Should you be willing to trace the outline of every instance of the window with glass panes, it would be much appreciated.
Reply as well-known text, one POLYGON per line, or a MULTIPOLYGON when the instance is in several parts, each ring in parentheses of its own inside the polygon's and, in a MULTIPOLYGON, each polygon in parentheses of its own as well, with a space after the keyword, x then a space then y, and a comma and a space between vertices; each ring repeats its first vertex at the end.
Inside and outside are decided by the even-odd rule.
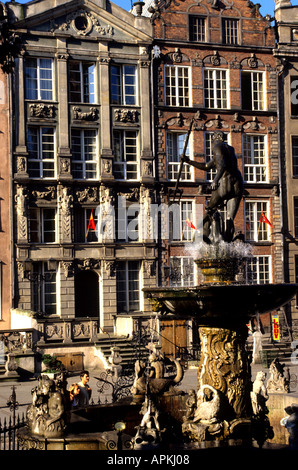
MULTIPOLYGON (((180 166, 180 158, 182 154, 187 134, 188 133, 181 133, 167 132, 167 160, 168 180, 177 180, 178 175, 180 166)), ((181 181, 187 181, 191 180, 191 169, 189 165, 184 164, 182 168, 181 176, 180 177, 181 181)), ((189 141, 186 151, 186 155, 189 156, 189 141)))
POLYGON ((205 107, 210 108, 219 108, 223 109, 228 107, 227 82, 227 71, 219 69, 204 69, 204 91, 205 107))
POLYGON ((230 45, 238 44, 238 36, 239 20, 235 19, 226 18, 222 19, 222 34, 223 44, 232 44, 230 45))
POLYGON ((190 106, 190 96, 189 92, 190 88, 190 70, 188 67, 176 66, 165 66, 165 98, 166 105, 173 106, 181 106, 183 107, 190 106))
POLYGON ((295 238, 298 238, 298 197, 294 197, 294 226, 295 238))
POLYGON ((116 270, 116 280, 117 302, 117 313, 123 313, 132 311, 136 311, 140 310, 140 263, 137 261, 127 261, 123 262, 118 262, 116 270))
POLYGON ((205 42, 206 40, 206 18, 198 16, 190 16, 189 19, 189 31, 190 41, 197 42, 205 42))
POLYGON ((72 129, 71 132, 72 164, 72 172, 73 178, 78 179, 96 179, 98 174, 98 169, 97 156, 98 152, 97 147, 97 130, 76 129, 72 129))
POLYGON ((192 241, 194 234, 194 229, 190 227, 187 221, 191 222, 195 225, 193 218, 193 205, 192 201, 181 201, 177 204, 174 204, 169 207, 169 235, 171 240, 176 241, 192 241))
POLYGON ((53 63, 52 59, 42 58, 27 58, 25 61, 25 95, 26 99, 37 100, 45 100, 49 101, 54 99, 53 94, 53 63))
POLYGON ((242 109, 247 110, 258 110, 260 111, 265 109, 264 96, 264 72, 259 72, 241 71, 241 93, 242 109))
POLYGON ((247 282, 251 284, 266 284, 271 282, 271 255, 261 255, 259 256, 254 256, 251 260, 247 261, 246 270, 246 274, 247 282))
POLYGON ((188 287, 194 285, 194 265, 193 258, 185 257, 170 257, 169 263, 170 265, 170 275, 169 273, 170 281, 170 285, 174 287, 188 287))
POLYGON ((57 299, 56 276, 56 271, 51 271, 48 269, 47 262, 41 262, 39 263, 34 263, 33 268, 32 294, 32 299, 33 303, 32 307, 34 311, 39 312, 45 313, 49 315, 53 315, 57 313, 57 299))
POLYGON ((298 176, 298 136, 292 136, 292 166, 293 176, 296 177, 298 176))
POLYGON ((245 201, 245 212, 246 234, 246 240, 255 241, 270 241, 270 226, 264 222, 260 222, 262 212, 270 221, 269 210, 269 203, 266 201, 245 201))
POLYGON ((137 136, 137 131, 130 131, 114 130, 113 135, 114 163, 114 175, 115 179, 124 180, 134 180, 138 179, 138 163, 137 159, 138 155, 137 136))
POLYGON ((117 198, 116 215, 116 240, 119 241, 134 242, 139 241, 139 231, 140 213, 140 209, 138 204, 133 204, 127 205, 124 198, 117 198), (121 202, 121 204, 118 203, 121 202))
POLYGON ((69 61, 69 98, 70 102, 95 103, 95 64, 93 63, 77 61, 69 61))
MULTIPOLYGON (((212 158, 213 157, 212 152, 212 139, 213 133, 206 132, 205 135, 205 163, 207 164, 212 158)), ((215 177, 216 173, 216 168, 211 168, 210 170, 205 172, 205 175, 206 181, 213 181, 215 177)), ((223 141, 227 143, 228 143, 228 135, 227 133, 223 133, 223 141)))
POLYGON ((243 134, 243 147, 244 169, 244 181, 250 183, 260 183, 267 182, 267 177, 268 171, 265 150, 265 135, 251 135, 243 134))
POLYGON ((111 65, 111 103, 121 105, 137 105, 137 71, 136 66, 132 65, 111 65))
POLYGON ((56 209, 31 207, 29 211, 29 241, 32 243, 54 243, 56 240, 56 209))
POLYGON ((29 155, 28 158, 28 172, 30 177, 35 178, 55 178, 55 132, 53 127, 32 127, 34 126, 28 127, 27 134, 27 147, 29 155))

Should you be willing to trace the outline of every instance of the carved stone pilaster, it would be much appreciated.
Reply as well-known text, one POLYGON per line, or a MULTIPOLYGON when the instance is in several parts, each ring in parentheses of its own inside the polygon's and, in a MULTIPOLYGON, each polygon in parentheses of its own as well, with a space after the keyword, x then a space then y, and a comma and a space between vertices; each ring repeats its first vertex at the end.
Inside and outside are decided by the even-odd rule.
POLYGON ((71 210, 73 206, 73 197, 70 188, 66 187, 63 187, 59 196, 58 199, 59 206, 61 218, 60 217, 61 223, 61 236, 62 242, 70 243, 72 239, 71 226, 71 210))
POLYGON ((28 218, 28 197, 27 188, 18 184, 17 186, 15 198, 17 217, 17 242, 28 242, 28 226, 27 222, 28 218))

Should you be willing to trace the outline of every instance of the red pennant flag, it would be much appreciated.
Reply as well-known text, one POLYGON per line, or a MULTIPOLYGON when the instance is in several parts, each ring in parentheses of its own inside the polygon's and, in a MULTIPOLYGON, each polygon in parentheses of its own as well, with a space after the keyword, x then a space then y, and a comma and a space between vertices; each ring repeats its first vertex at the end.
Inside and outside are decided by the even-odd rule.
POLYGON ((196 228, 190 220, 188 217, 185 222, 185 226, 187 226, 196 230, 196 228))
POLYGON ((263 212, 261 212, 260 221, 260 223, 267 223, 270 227, 274 227, 273 226, 266 216, 265 216, 263 212))
POLYGON ((96 230, 96 227, 93 215, 93 210, 92 208, 90 218, 88 224, 87 230, 86 237, 87 238, 89 230, 96 230))

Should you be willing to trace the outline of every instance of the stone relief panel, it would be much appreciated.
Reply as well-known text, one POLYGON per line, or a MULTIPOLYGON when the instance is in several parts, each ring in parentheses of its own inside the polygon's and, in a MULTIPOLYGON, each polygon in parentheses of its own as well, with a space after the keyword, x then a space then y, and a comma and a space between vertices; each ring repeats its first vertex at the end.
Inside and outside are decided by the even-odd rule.
POLYGON ((19 185, 17 185, 15 197, 16 208, 17 218, 17 237, 18 241, 23 240, 28 240, 28 227, 27 223, 28 211, 28 192, 26 187, 19 185))
POLYGON ((52 33, 57 30, 64 31, 72 31, 76 34, 80 36, 84 36, 88 35, 93 32, 97 33, 98 35, 112 37, 114 34, 114 28, 110 25, 102 24, 97 16, 83 9, 71 13, 63 19, 59 19, 51 20, 50 25, 50 29, 52 33))
POLYGON ((71 242, 71 210, 73 206, 73 196, 69 187, 63 187, 58 197, 58 201, 61 217, 61 233, 63 241, 71 242))

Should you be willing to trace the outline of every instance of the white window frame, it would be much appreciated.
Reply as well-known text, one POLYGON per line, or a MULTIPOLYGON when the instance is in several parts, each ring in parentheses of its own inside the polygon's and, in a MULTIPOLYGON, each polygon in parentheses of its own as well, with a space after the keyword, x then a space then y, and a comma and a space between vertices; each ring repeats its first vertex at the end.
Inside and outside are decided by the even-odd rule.
MULTIPOLYGON (((37 96, 36 98, 32 98, 28 96, 27 95, 28 91, 26 83, 26 75, 25 78, 25 95, 26 99, 31 100, 54 101, 55 99, 54 80, 54 62, 52 58, 46 57, 40 57, 40 58, 29 56, 28 59, 31 60, 36 60, 36 78, 37 86, 36 90, 37 92, 37 96), (49 82, 51 82, 51 88, 46 91, 50 91, 52 95, 50 99, 45 99, 47 98, 42 97, 42 93, 41 82, 41 80, 42 82, 40 70, 41 71, 40 61, 44 59, 52 61, 51 62, 51 79, 48 79, 49 82)), ((25 58, 25 74, 26 72, 26 60, 25 58)))
POLYGON ((115 129, 113 137, 114 156, 114 174, 116 165, 123 169, 124 178, 119 178, 114 175, 116 180, 123 181, 135 181, 139 180, 139 132, 132 130, 123 130, 115 129), (129 155, 127 152, 127 141, 130 137, 127 136, 128 132, 133 132, 135 135, 135 146, 136 150, 135 155, 135 160, 128 160, 127 157, 129 155), (117 154, 116 156, 115 149, 114 140, 116 132, 120 134, 123 141, 123 145, 124 146, 120 145, 121 149, 121 154, 117 157, 120 157, 120 160, 116 160, 117 154), (129 169, 135 166, 135 170, 133 170, 136 174, 136 178, 128 178, 129 169))
POLYGON ((244 213, 245 221, 245 232, 247 241, 262 242, 269 242, 271 234, 271 228, 268 224, 263 222, 261 224, 260 221, 261 211, 270 220, 269 204, 269 200, 245 200, 244 208, 245 214, 244 213), (259 205, 264 206, 258 208, 258 204, 259 205))
MULTIPOLYGON (((138 96, 138 68, 136 64, 130 64, 128 63, 120 64, 114 63, 116 64, 112 64, 112 67, 117 67, 120 71, 120 94, 119 98, 116 103, 113 100, 112 90, 111 93, 111 103, 114 105, 122 106, 120 105, 129 106, 138 106, 139 99, 138 96), (125 67, 134 67, 135 71, 134 78, 135 76, 135 84, 127 84, 125 80, 127 76, 133 76, 125 73, 125 67), (126 85, 134 88, 134 94, 127 94, 125 90, 126 85), (128 103, 128 97, 134 96, 134 103, 128 103)), ((110 71, 112 78, 112 68, 110 71)))
MULTIPOLYGON (((266 76, 264 71, 260 71, 242 70, 241 73, 241 97, 243 92, 242 85, 242 77, 244 73, 247 74, 249 73, 251 76, 251 101, 252 105, 251 110, 254 111, 265 111, 266 109, 266 76), (253 79, 257 75, 261 75, 262 77, 262 82, 263 86, 261 92, 259 83, 262 83, 258 80, 253 79), (257 82, 258 84, 256 92, 258 94, 258 98, 254 100, 254 93, 255 95, 254 86, 257 82), (262 99, 260 98, 259 94, 262 94, 262 99)), ((245 91, 248 92, 248 90, 245 91)))
MULTIPOLYGON (((71 131, 71 140, 73 131, 80 131, 80 146, 81 148, 80 153, 83 159, 77 160, 73 157, 71 161, 72 165, 77 164, 82 164, 82 170, 80 170, 82 174, 82 178, 78 178, 73 175, 74 179, 81 180, 98 180, 99 171, 98 158, 99 151, 98 138, 98 133, 96 129, 92 129, 72 128, 71 131), (95 143, 91 145, 94 147, 93 157, 95 159, 89 160, 86 159, 85 145, 86 137, 85 133, 90 131, 94 131, 95 143), (87 168, 90 164, 95 166, 95 174, 93 178, 87 177, 88 172, 87 168)), ((76 170, 72 169, 73 174, 76 170)))
MULTIPOLYGON (((183 132, 177 131, 168 131, 166 134, 166 142, 167 164, 167 179, 170 181, 176 181, 179 172, 180 164, 180 158, 183 151, 185 140, 187 135, 187 131, 183 132), (181 143, 181 148, 179 148, 178 141, 178 136, 184 136, 183 143, 181 143), (170 143, 173 147, 173 151, 172 149, 170 155, 170 143), (171 141, 173 142, 169 143, 169 139, 173 140, 171 141), (176 147, 176 156, 175 152, 174 147, 176 147), (173 141, 176 139, 176 142, 173 141)), ((183 181, 193 181, 193 167, 186 164, 183 164, 180 180, 183 181)), ((186 155, 191 159, 193 158, 193 142, 192 135, 190 135, 186 151, 186 155)))
POLYGON ((37 129, 37 158, 30 157, 30 151, 28 158, 28 172, 31 179, 56 179, 56 132, 55 127, 49 126, 28 126, 27 137, 29 133, 29 129, 37 129), (53 133, 53 143, 52 141, 53 149, 53 158, 43 158, 44 151, 43 146, 47 144, 43 140, 43 136, 42 129, 51 129, 53 133), (30 162, 35 163, 39 163, 39 176, 34 176, 30 175, 30 170, 29 166, 30 162), (45 167, 47 163, 52 163, 54 168, 50 170, 53 172, 53 176, 43 176, 48 171, 45 167))
POLYGON ((38 263, 36 272, 37 276, 36 280, 32 282, 32 308, 40 307, 40 310, 50 315, 54 315, 58 313, 58 303, 59 305, 58 299, 59 281, 58 268, 54 271, 49 271, 47 267, 47 261, 42 261, 38 263), (46 312, 46 283, 55 284, 55 302, 48 305, 55 305, 55 312, 51 313, 46 312), (38 301, 39 305, 35 304, 35 288, 38 292, 38 301), (54 277, 53 283, 50 275, 48 281, 46 278, 46 274, 51 272, 54 277))
POLYGON ((250 284, 268 284, 272 282, 272 270, 271 255, 258 255, 253 257, 252 261, 247 260, 247 267, 246 271, 247 281, 250 284), (255 271, 249 268, 253 263, 256 267, 255 271), (267 263, 268 271, 264 271, 264 266, 265 268, 267 263), (267 273, 265 276, 260 277, 263 272, 267 273), (266 276, 265 283, 263 281, 266 276), (267 261, 266 265, 265 263, 266 259, 267 261), (250 275, 256 275, 253 277, 250 275), (261 269, 259 269, 262 268, 262 272, 261 269))
MULTIPOLYGON (((125 313, 140 311, 141 309, 141 262, 138 260, 128 260, 126 261, 121 261, 120 263, 124 266, 125 276, 125 305, 126 303, 125 308, 123 311, 119 311, 118 306, 118 291, 117 293, 116 297, 117 305, 117 312, 118 314, 125 313), (138 264, 138 290, 137 288, 138 296, 138 308, 134 309, 131 309, 131 305, 129 297, 130 290, 129 287, 129 264, 133 262, 138 264)), ((116 270, 116 289, 118 290, 117 271, 118 268, 119 270, 119 264, 116 270)))
POLYGON ((204 68, 203 71, 204 105, 206 108, 213 109, 229 109, 229 76, 228 69, 218 68, 204 68), (224 71, 225 73, 225 78, 226 88, 222 88, 223 81, 222 77, 224 71), (218 97, 218 91, 220 91, 220 97, 218 97), (220 77, 217 77, 217 74, 220 74, 220 77), (226 93, 226 97, 224 97, 224 92, 226 93), (218 83, 220 83, 220 87, 218 87, 218 83), (219 106, 219 104, 223 104, 223 106, 219 106), (206 82, 209 84, 206 86, 206 82), (211 105, 213 100, 213 106, 211 105), (212 87, 209 85, 212 84, 212 87))
POLYGON ((267 136, 262 134, 243 134, 243 171, 244 181, 247 183, 267 183, 269 170, 268 166, 267 149, 267 136), (262 151, 259 149, 261 148, 260 144, 257 140, 263 137, 263 155, 261 155, 262 151), (264 163, 261 164, 256 162, 259 159, 263 159, 264 163), (265 177, 261 180, 261 175, 265 172, 265 177), (250 171, 249 172, 249 177, 247 177, 246 170, 250 171), (258 149, 258 153, 255 152, 255 145, 258 149), (247 147, 246 140, 247 139, 250 141, 247 147), (245 161, 249 161, 250 159, 250 164, 245 161))
POLYGON ((187 218, 196 226, 195 216, 194 211, 194 200, 180 200, 179 203, 175 203, 171 210, 171 205, 169 208, 169 236, 172 242, 193 242, 194 229, 190 227, 185 225, 187 218), (179 213, 177 213, 177 205, 179 213), (173 237, 178 234, 178 237, 173 237), (178 223, 178 228, 176 227, 178 223))
POLYGON ((180 256, 174 256, 169 258, 169 264, 170 270, 169 272, 170 286, 175 287, 191 287, 195 285, 195 264, 192 257, 180 256), (180 275, 180 279, 175 280, 175 275, 177 274, 172 275, 172 271, 175 263, 177 263, 177 267, 179 272, 178 275, 180 275), (186 263, 190 268, 190 274, 188 279, 186 269, 187 268, 186 263), (178 265, 179 262, 179 267, 178 265))
POLYGON ((179 107, 189 107, 192 105, 191 80, 191 68, 187 66, 165 65, 164 71, 165 81, 164 87, 165 103, 166 106, 179 107), (184 84, 183 87, 179 87, 179 70, 183 70, 183 80, 187 80, 187 85, 184 84), (179 90, 182 88, 183 92, 180 97, 179 90), (187 70, 187 77, 184 73, 187 70), (167 84, 169 80, 171 83, 167 84))
MULTIPOLYGON (((205 156, 205 163, 207 164, 211 159, 213 157, 212 152, 212 137, 214 133, 215 132, 205 132, 204 135, 205 156)), ((215 177, 217 171, 216 168, 211 168, 210 170, 205 172, 205 179, 208 183, 209 182, 213 181, 215 177)), ((225 142, 230 145, 230 133, 224 132, 223 134, 225 138, 224 142, 225 142)))
POLYGON ((34 242, 30 240, 30 243, 34 243, 51 244, 57 243, 57 209, 52 207, 46 208, 45 207, 41 208, 34 207, 29 209, 29 238, 31 235, 31 229, 30 224, 32 219, 30 210, 31 211, 36 209, 37 219, 36 218, 37 226, 37 232, 36 230, 38 241, 34 242), (45 210, 50 210, 54 211, 54 230, 53 230, 48 233, 54 233, 54 240, 52 241, 45 241, 45 221, 49 219, 45 219, 44 214, 45 210))
POLYGON ((141 213, 139 204, 132 204, 131 206, 121 207, 121 210, 117 206, 116 217, 116 242, 128 242, 132 243, 140 241, 141 233, 140 235, 141 219, 141 213), (133 227, 137 227, 139 229, 135 230, 128 226, 132 223, 133 227), (137 215, 135 212, 138 210, 137 215))
MULTIPOLYGON (((95 104, 97 101, 97 96, 96 92, 97 88, 96 77, 96 63, 91 61, 86 61, 72 60, 69 64, 69 87, 71 82, 70 79, 70 65, 73 63, 78 63, 79 65, 80 83, 80 97, 81 99, 78 101, 69 100, 73 103, 78 103, 95 104), (84 65, 93 65, 94 67, 93 77, 93 81, 94 91, 93 93, 88 92, 88 99, 86 99, 87 95, 85 95, 84 88, 85 83, 84 80, 84 68, 83 70, 84 65)), ((70 93, 70 89, 69 89, 69 93, 70 93)))
POLYGON ((239 45, 240 41, 239 34, 240 36, 240 20, 237 18, 223 17, 222 20, 222 38, 223 44, 228 45, 239 45), (232 25, 232 27, 227 28, 226 25, 230 24, 229 25, 233 24, 232 25), (236 34, 234 34, 235 28, 235 23, 236 25, 236 34))

